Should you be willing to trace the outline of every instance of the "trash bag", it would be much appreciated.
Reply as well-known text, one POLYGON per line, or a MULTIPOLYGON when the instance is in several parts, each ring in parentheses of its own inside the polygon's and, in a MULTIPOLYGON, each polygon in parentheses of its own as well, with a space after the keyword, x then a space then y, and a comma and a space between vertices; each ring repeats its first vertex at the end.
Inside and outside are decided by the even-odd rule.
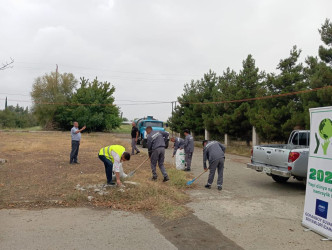
MULTIPOLYGON (((127 177, 127 173, 126 175, 123 170, 122 163, 120 163, 120 178, 126 178, 127 177)), ((112 176, 112 180, 116 180, 115 172, 113 170, 112 176)))
POLYGON ((185 156, 184 149, 178 149, 175 156, 176 169, 179 170, 184 170, 185 168, 185 156))

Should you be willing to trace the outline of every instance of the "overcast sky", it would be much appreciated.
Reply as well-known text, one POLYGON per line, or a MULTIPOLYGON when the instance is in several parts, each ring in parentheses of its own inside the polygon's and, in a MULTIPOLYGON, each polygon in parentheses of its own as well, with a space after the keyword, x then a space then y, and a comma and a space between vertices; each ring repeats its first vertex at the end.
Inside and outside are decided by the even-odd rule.
POLYGON ((4 108, 4 99, 8 95, 8 105, 16 105, 27 106, 31 105, 30 91, 35 78, 55 70, 57 63, 60 73, 69 72, 74 74, 77 79, 84 77, 92 80, 97 76, 100 81, 109 81, 116 87, 115 98, 124 116, 130 119, 150 115, 165 121, 171 114, 171 104, 143 105, 127 105, 137 101, 174 101, 182 93, 184 84, 193 79, 199 79, 210 69, 220 74, 228 67, 237 71, 241 70, 242 62, 250 53, 255 58, 257 67, 268 72, 276 71, 276 67, 280 59, 287 57, 293 45, 297 45, 302 51, 302 60, 309 55, 317 56, 318 47, 322 44, 318 31, 326 18, 332 19, 332 0, 205 0, 46 0, 0 0, 0 64, 14 59, 14 67, 0 72, 0 109, 4 108))

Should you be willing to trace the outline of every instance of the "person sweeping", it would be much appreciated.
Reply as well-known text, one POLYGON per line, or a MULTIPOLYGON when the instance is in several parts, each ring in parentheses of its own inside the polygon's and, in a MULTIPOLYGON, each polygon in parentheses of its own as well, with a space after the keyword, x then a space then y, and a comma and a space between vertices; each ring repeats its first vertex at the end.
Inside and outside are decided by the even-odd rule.
POLYGON ((170 181, 164 165, 165 153, 165 142, 164 137, 168 136, 167 132, 161 131, 153 131, 151 125, 146 128, 147 137, 147 141, 148 151, 151 163, 152 176, 152 180, 155 181, 157 180, 156 166, 158 162, 158 164, 159 168, 164 178, 163 181, 164 182, 170 181))
POLYGON ((124 147, 120 145, 111 145, 100 149, 98 156, 100 160, 104 163, 105 167, 105 171, 108 185, 115 185, 115 184, 112 180, 112 174, 113 170, 114 170, 116 178, 116 184, 119 186, 123 185, 122 184, 120 178, 120 167, 124 161, 129 161, 130 159, 130 153, 126 152, 124 147))
POLYGON ((209 170, 208 169, 206 163, 207 159, 209 162, 209 169, 210 171, 207 184, 206 183, 205 188, 211 189, 211 186, 213 182, 216 170, 218 171, 218 175, 217 186, 218 190, 222 190, 223 179, 223 175, 225 156, 225 150, 226 150, 225 146, 220 143, 216 141, 210 141, 204 140, 202 144, 203 144, 204 147, 203 152, 203 166, 205 171, 209 170))

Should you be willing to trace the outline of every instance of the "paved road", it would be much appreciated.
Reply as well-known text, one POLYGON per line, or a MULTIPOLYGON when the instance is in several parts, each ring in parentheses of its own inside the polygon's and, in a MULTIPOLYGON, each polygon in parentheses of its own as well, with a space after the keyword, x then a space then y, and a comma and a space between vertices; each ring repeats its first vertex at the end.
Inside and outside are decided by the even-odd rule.
POLYGON ((43 250, 48 249, 52 250, 57 249, 75 249, 79 250, 84 249, 88 250, 97 249, 177 249, 174 245, 167 240, 159 232, 155 227, 150 220, 146 219, 143 215, 117 211, 80 208, 53 208, 49 209, 36 211, 26 210, 0 210, 0 249, 5 250, 20 249, 31 250, 41 249, 43 250))

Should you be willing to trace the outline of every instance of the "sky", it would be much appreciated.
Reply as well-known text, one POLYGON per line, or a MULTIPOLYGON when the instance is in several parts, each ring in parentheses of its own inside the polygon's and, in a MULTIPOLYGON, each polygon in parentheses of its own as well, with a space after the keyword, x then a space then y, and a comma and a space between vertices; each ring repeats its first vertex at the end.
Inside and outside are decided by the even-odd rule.
POLYGON ((238 72, 242 66, 242 62, 249 54, 253 55, 258 68, 267 72, 275 72, 279 60, 287 57, 294 44, 302 50, 302 62, 308 56, 318 56, 318 46, 322 45, 318 30, 327 18, 332 19, 332 0, 326 0, 207 0, 46 0, 0 0, 0 66, 14 58, 13 67, 0 72, 0 109, 4 108, 5 98, 8 97, 8 105, 32 106, 30 94, 35 79, 56 70, 57 64, 60 73, 73 73, 78 80, 82 77, 92 80, 97 77, 101 81, 107 81, 115 86, 115 103, 119 106, 124 117, 131 119, 151 115, 160 120, 166 120, 171 114, 172 107, 170 102, 175 101, 183 92, 184 84, 200 79, 210 69, 220 75, 229 67, 238 72), (167 102, 156 104, 145 104, 150 102, 167 102))

